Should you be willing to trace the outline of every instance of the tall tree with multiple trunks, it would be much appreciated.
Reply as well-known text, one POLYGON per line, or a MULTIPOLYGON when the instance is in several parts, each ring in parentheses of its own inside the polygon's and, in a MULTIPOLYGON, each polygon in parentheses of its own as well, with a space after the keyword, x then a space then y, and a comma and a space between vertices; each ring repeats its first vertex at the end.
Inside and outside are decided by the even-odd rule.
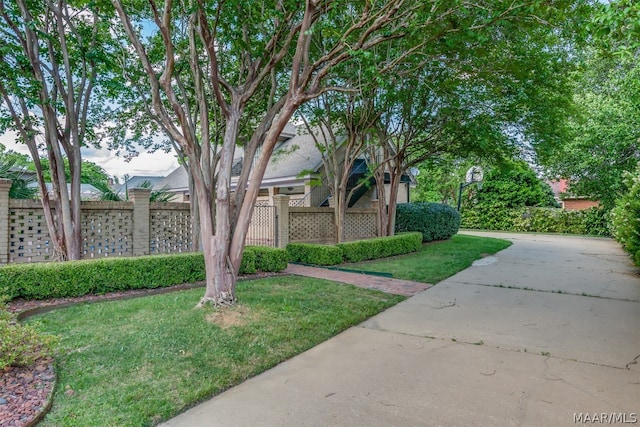
POLYGON ((325 80, 335 68, 374 47, 410 34, 416 35, 417 44, 401 55, 414 53, 436 41, 446 42, 446 35, 473 31, 519 14, 531 15, 547 7, 544 1, 483 1, 471 4, 465 1, 442 2, 438 1, 418 2, 406 0, 352 1, 308 0, 304 3, 284 0, 246 3, 237 1, 207 2, 201 0, 167 1, 161 6, 154 0, 149 0, 149 13, 161 38, 164 57, 160 66, 152 60, 146 40, 135 26, 136 19, 145 14, 119 0, 111 0, 147 75, 153 111, 188 159, 199 204, 202 240, 207 276, 207 288, 200 304, 210 301, 218 305, 234 304, 235 300, 235 285, 249 222, 263 175, 280 133, 299 106, 329 90, 338 82, 325 80), (270 95, 258 113, 248 120, 255 129, 243 144, 245 159, 235 188, 231 182, 235 151, 242 122, 248 115, 248 110, 265 92, 270 95), (194 83, 193 101, 198 103, 201 116, 196 124, 192 119, 176 75, 187 68, 194 83), (210 148, 209 113, 219 109, 225 129, 216 150, 210 148), (206 158, 218 158, 214 169, 206 158), (211 91, 214 102, 205 95, 211 91), (429 34, 420 40, 418 34, 429 34))
POLYGON ((346 93, 335 91, 324 94, 304 105, 299 115, 305 124, 306 130, 313 139, 317 148, 320 152, 323 165, 323 182, 327 185, 333 203, 335 234, 335 243, 342 243, 345 238, 345 221, 347 208, 355 192, 367 183, 367 178, 372 170, 366 171, 362 174, 352 175, 357 160, 363 156, 366 149, 371 146, 368 142, 368 136, 378 117, 371 107, 372 105, 362 91, 362 86, 355 90, 356 85, 349 85, 355 89, 346 93), (352 182, 358 175, 364 177, 358 182, 352 182))
POLYGON ((337 222, 348 198, 344 182, 356 157, 367 156, 371 174, 376 180, 379 201, 389 200, 388 206, 383 202, 379 203, 379 216, 383 234, 393 234, 396 201, 401 177, 410 168, 426 160, 448 154, 460 156, 511 157, 518 138, 527 137, 536 144, 557 139, 561 114, 569 99, 562 71, 567 65, 568 52, 563 45, 565 37, 553 27, 567 21, 565 11, 573 2, 559 2, 552 8, 538 8, 536 4, 511 3, 506 9, 500 9, 500 4, 487 2, 483 7, 457 8, 453 4, 443 20, 435 20, 420 32, 379 46, 364 55, 359 55, 354 65, 334 69, 331 78, 352 91, 348 94, 335 94, 316 105, 304 107, 303 115, 322 132, 319 147, 323 154, 326 168, 334 197, 337 222))
POLYGON ((151 59, 148 48, 134 24, 136 11, 116 0, 113 4, 147 75, 154 112, 188 158, 197 196, 207 280, 205 294, 199 304, 231 305, 235 303, 235 287, 246 236, 254 205, 267 164, 280 134, 295 111, 302 103, 328 90, 322 82, 333 67, 350 59, 354 54, 401 35, 420 22, 427 23, 420 12, 424 5, 401 0, 361 2, 306 1, 303 6, 297 1, 269 1, 249 3, 232 1, 207 3, 203 1, 166 2, 161 7, 153 0, 149 4, 154 23, 162 38, 165 55, 160 74, 151 59), (249 106, 265 90, 271 95, 259 116, 253 118, 255 130, 244 144, 244 160, 237 184, 232 188, 231 176, 240 127, 249 106), (193 122, 183 101, 176 75, 179 67, 189 67, 194 84, 194 100, 201 106, 199 123, 193 122), (211 149, 208 115, 218 108, 224 121, 224 132, 215 151, 211 149), (310 46, 318 39, 324 39, 326 49, 313 51, 310 46), (218 159, 214 170, 207 158, 212 156, 218 159), (212 91, 215 107, 207 96, 207 89, 212 91), (174 113, 178 122, 172 120, 174 113))
POLYGON ((81 251, 80 236, 80 214, 81 148, 92 134, 98 110, 94 95, 100 58, 105 53, 101 47, 106 28, 96 12, 83 5, 72 6, 65 0, 50 0, 40 1, 22 0, 4 1, 0 2, 0 73, 4 76, 0 83, 0 125, 3 130, 14 129, 22 143, 26 144, 34 162, 46 222, 53 245, 54 259, 67 260, 79 259, 81 251), (53 197, 47 192, 42 163, 43 150, 50 166, 53 197), (69 160, 70 190, 65 169, 65 159, 69 160))
MULTIPOLYGON (((562 32, 558 29, 573 21, 584 19, 584 14, 566 15, 565 11, 578 2, 556 3, 552 8, 530 9, 527 13, 491 23, 492 27, 450 36, 440 43, 428 46, 416 60, 398 63, 394 72, 384 80, 375 99, 382 117, 378 124, 379 141, 387 149, 383 152, 391 180, 387 222, 387 233, 392 235, 395 203, 400 176, 409 168, 418 166, 424 162, 448 156, 455 158, 485 158, 491 160, 511 157, 525 145, 536 149, 556 145, 565 133, 563 123, 571 98, 570 86, 565 71, 571 68, 571 51, 565 47, 574 36, 571 32, 562 32)), ((469 28, 469 24, 460 18, 460 27, 469 28)))

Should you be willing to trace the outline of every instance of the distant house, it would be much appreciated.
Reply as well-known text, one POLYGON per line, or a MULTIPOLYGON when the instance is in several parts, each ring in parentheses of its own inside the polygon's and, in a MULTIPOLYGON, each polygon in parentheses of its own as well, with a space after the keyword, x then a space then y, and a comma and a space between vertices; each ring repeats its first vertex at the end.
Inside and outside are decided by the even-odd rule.
MULTIPOLYGON (((330 193, 326 181, 321 153, 316 146, 312 136, 305 133, 297 133, 295 127, 289 125, 281 136, 281 140, 269 162, 262 180, 257 203, 268 204, 274 195, 283 194, 290 196, 290 205, 311 207, 330 206, 330 193)), ((165 187, 169 192, 175 193, 174 201, 189 201, 188 175, 184 167, 180 167, 159 182, 153 188, 165 187)), ((349 207, 370 207, 373 200, 378 199, 375 184, 372 180, 367 186, 363 186, 355 192, 350 201, 349 207)), ((408 174, 402 177, 398 197, 398 203, 410 201, 410 190, 415 187, 415 179, 408 174)), ((357 159, 351 171, 350 185, 355 186, 367 172, 367 166, 364 159, 357 159)), ((235 174, 231 185, 233 190, 243 162, 247 160, 240 156, 235 159, 233 170, 235 174)), ((389 185, 389 179, 385 185, 389 185)))
POLYGON ((113 191, 124 199, 127 195, 129 190, 135 188, 141 188, 145 186, 148 181, 149 185, 149 188, 157 190, 163 187, 159 184, 166 178, 162 176, 139 176, 135 176, 127 177, 124 183, 116 185, 113 191))
POLYGON ((571 193, 569 180, 565 179, 556 179, 547 181, 551 188, 558 203, 566 210, 581 210, 588 209, 592 207, 597 207, 601 204, 599 201, 590 199, 591 198, 577 196, 571 193))
MULTIPOLYGON (((100 191, 91 184, 81 184, 80 195, 81 200, 98 200, 100 197, 100 191)), ((46 183, 47 192, 48 192, 51 199, 55 199, 55 194, 53 191, 53 183, 46 183)), ((34 188, 38 189, 38 182, 33 182, 29 184, 29 188, 34 188)), ((71 192, 71 184, 67 184, 68 191, 71 192)))

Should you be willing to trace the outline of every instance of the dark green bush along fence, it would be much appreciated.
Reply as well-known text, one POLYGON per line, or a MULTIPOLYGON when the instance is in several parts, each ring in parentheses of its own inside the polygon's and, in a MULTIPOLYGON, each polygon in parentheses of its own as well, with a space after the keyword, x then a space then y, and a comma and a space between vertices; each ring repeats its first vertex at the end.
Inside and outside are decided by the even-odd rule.
POLYGON ((428 242, 438 240, 445 240, 450 238, 458 232, 461 218, 459 213, 453 208, 445 204, 433 203, 406 203, 397 205, 396 218, 396 233, 407 232, 421 232, 423 242, 428 242))
POLYGON ((422 233, 404 233, 397 235, 342 243, 334 246, 328 245, 291 243, 287 247, 290 261, 314 265, 336 265, 345 262, 356 262, 415 252, 422 246, 422 233))
POLYGON ((498 206, 491 207, 480 207, 464 210, 462 217, 462 227, 467 228, 522 232, 541 232, 579 234, 602 236, 611 236, 609 213, 605 209, 597 208, 570 211, 554 208, 528 207, 516 209, 503 209, 498 206))
MULTIPOLYGON (((9 298, 41 299, 78 296, 136 289, 148 289, 202 281, 206 278, 203 253, 188 253, 187 254, 159 255, 137 257, 109 258, 58 263, 43 263, 8 265, 0 267, 0 295, 5 295, 9 298)), ((251 274, 257 271, 280 271, 286 268, 286 253, 285 249, 246 247, 239 274, 251 274)))

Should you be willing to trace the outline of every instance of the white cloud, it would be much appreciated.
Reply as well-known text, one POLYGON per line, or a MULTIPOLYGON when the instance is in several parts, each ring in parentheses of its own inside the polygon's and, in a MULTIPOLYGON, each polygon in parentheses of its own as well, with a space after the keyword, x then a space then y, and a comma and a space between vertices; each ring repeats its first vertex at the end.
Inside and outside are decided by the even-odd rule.
MULTIPOLYGON (((122 177, 126 174, 131 175, 165 176, 178 167, 178 162, 173 152, 167 153, 160 151, 153 153, 142 152, 136 157, 127 162, 124 158, 115 156, 115 154, 104 148, 98 149, 92 147, 83 149, 83 159, 93 162, 104 168, 107 173, 112 176, 122 177)), ((0 143, 6 146, 6 148, 24 154, 29 154, 29 150, 24 144, 16 143, 16 134, 12 132, 7 132, 4 134, 0 134, 0 143)))

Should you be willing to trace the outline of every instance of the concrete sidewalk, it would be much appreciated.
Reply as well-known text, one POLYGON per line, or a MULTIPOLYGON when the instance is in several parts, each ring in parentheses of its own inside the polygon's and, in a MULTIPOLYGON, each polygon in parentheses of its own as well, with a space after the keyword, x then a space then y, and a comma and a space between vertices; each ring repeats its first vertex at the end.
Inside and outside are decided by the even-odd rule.
POLYGON ((593 418, 640 423, 640 276, 613 240, 527 234, 485 234, 514 241, 514 245, 495 255, 310 350, 168 421, 165 426, 507 426, 566 426, 592 423, 593 418))

